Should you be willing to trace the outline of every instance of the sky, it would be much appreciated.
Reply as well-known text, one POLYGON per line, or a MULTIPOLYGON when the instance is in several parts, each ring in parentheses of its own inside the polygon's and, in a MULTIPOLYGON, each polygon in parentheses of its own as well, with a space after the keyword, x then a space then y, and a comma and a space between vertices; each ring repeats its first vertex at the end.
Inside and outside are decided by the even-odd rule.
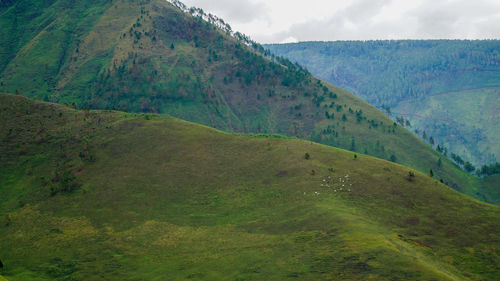
POLYGON ((299 0, 183 0, 187 6, 195 6, 220 17, 230 24, 235 31, 240 31, 260 43, 279 43, 305 41, 364 40, 389 39, 500 39, 500 0, 299 0))

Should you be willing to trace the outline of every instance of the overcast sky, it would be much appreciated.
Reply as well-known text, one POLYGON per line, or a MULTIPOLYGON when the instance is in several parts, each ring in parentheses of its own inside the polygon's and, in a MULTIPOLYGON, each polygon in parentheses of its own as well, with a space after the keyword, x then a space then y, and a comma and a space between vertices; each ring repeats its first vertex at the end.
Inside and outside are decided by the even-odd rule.
POLYGON ((261 43, 274 43, 304 41, 356 40, 387 39, 500 39, 500 0, 300 0, 183 0, 186 5, 199 7, 222 18, 232 26, 234 30, 242 32, 261 43))

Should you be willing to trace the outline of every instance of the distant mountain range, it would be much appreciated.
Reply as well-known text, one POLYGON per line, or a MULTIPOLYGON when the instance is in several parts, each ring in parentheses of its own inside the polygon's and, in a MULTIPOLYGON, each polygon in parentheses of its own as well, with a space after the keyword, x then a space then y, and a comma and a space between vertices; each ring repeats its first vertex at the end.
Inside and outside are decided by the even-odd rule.
POLYGON ((449 148, 449 154, 453 153, 470 162, 478 168, 483 165, 497 162, 500 154, 500 115, 499 111, 500 99, 500 40, 475 41, 459 40, 429 40, 415 41, 405 40, 400 41, 332 42, 308 42, 292 44, 265 45, 275 54, 285 57, 306 67, 313 75, 351 91, 373 105, 389 109, 395 121, 398 117, 403 125, 409 120, 407 128, 432 145, 449 148))

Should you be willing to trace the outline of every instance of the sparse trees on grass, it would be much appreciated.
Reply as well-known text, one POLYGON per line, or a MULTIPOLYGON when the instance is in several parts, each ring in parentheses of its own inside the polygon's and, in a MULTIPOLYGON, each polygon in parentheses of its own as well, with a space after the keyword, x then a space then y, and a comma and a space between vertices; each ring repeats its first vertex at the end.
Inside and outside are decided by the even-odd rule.
POLYGON ((452 153, 451 156, 454 161, 459 165, 464 165, 465 163, 465 162, 459 155, 452 153))

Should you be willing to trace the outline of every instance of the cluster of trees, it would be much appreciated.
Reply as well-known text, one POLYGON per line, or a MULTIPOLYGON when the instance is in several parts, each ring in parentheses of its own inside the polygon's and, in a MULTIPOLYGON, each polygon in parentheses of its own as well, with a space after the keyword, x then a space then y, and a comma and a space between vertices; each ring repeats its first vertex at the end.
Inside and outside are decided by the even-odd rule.
POLYGON ((217 27, 225 32, 229 35, 233 36, 233 32, 231 26, 222 19, 210 13, 205 13, 203 9, 199 8, 193 7, 188 8, 185 4, 178 0, 166 0, 170 3, 182 11, 191 15, 202 19, 217 27))
POLYGON ((451 153, 451 157, 453 161, 454 160, 457 164, 462 165, 464 165, 465 162, 464 161, 460 156, 453 153, 451 153))
POLYGON ((451 152, 451 157, 454 162, 461 167, 466 171, 470 173, 475 171, 476 169, 470 162, 466 161, 463 160, 459 155, 452 153, 451 152))
POLYGON ((412 126, 410 120, 402 116, 398 117, 396 117, 396 122, 402 126, 407 128, 411 128, 412 126))
POLYGON ((482 168, 477 170, 477 174, 481 176, 490 176, 494 174, 499 174, 500 172, 500 163, 497 162, 497 163, 489 165, 484 165, 481 167, 482 168))
MULTIPOLYGON (((262 56, 245 48, 240 44, 236 44, 232 46, 233 52, 232 56, 238 59, 239 63, 228 70, 227 77, 225 77, 225 83, 231 82, 235 78, 239 80, 242 86, 247 86, 256 81, 258 82, 263 80, 274 81, 278 78, 281 80, 277 81, 276 82, 286 87, 294 88, 307 86, 311 80, 308 73, 301 71, 297 68, 284 67, 279 64, 266 62, 262 56)), ((231 48, 228 46, 225 51, 227 51, 231 48)))
POLYGON ((436 150, 446 156, 447 156, 448 150, 445 146, 440 146, 438 143, 436 150))

